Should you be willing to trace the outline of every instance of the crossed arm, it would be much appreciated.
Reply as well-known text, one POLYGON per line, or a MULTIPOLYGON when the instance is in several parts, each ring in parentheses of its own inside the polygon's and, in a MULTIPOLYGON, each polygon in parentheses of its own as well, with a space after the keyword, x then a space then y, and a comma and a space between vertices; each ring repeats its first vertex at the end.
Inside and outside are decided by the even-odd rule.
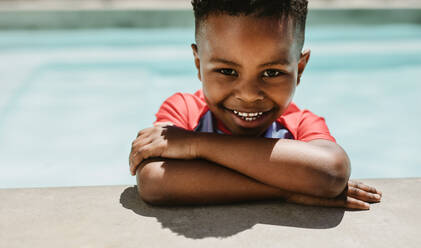
POLYGON ((133 143, 130 158, 130 164, 132 175, 137 171, 138 186, 143 199, 154 204, 188 204, 223 203, 262 199, 281 199, 302 204, 331 206, 368 209, 368 202, 376 202, 381 193, 376 190, 365 185, 348 182, 350 168, 348 158, 343 150, 339 146, 332 142, 324 140, 317 140, 307 143, 298 141, 261 138, 232 136, 207 133, 195 133, 177 127, 158 125, 139 132, 137 139, 133 143))

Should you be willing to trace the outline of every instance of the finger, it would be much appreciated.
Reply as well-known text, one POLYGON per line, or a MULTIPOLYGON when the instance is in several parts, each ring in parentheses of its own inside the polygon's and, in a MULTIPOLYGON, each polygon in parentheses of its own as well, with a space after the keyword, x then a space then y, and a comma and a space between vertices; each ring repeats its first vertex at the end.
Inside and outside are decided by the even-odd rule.
POLYGON ((151 127, 144 129, 140 130, 137 134, 137 138, 142 135, 146 134, 152 129, 154 128, 152 127, 151 127))
POLYGON ((133 160, 135 156, 136 155, 138 150, 142 148, 142 147, 151 143, 152 142, 150 138, 144 138, 146 139, 138 138, 132 142, 132 145, 129 157, 129 166, 132 167, 134 161, 133 160))
POLYGON ((382 196, 382 192, 378 190, 374 187, 367 185, 361 182, 355 181, 351 181, 351 179, 348 183, 348 185, 358 188, 371 193, 380 194, 378 195, 382 196))
POLYGON ((132 143, 131 150, 129 156, 129 167, 131 168, 133 162, 133 158, 136 152, 136 141, 135 139, 132 143))
POLYGON ((132 158, 130 166, 130 171, 132 175, 135 175, 136 170, 138 166, 143 160, 147 158, 147 153, 148 153, 147 149, 144 148, 146 147, 142 147, 136 150, 135 151, 132 158))
POLYGON ((380 199, 382 197, 382 193, 381 191, 376 189, 376 188, 365 184, 361 182, 356 182, 355 185, 355 187, 362 189, 368 192, 380 195, 380 199))
POLYGON ((370 209, 370 205, 369 204, 365 202, 348 196, 347 199, 346 204, 346 208, 353 209, 368 210, 370 209))
POLYGON ((379 202, 381 198, 381 196, 377 194, 370 193, 361 189, 354 187, 348 187, 348 190, 347 195, 360 200, 367 202, 379 202))
POLYGON ((159 156, 159 150, 155 148, 152 144, 148 144, 148 145, 142 147, 138 150, 134 154, 131 167, 130 168, 132 175, 135 175, 136 173, 137 168, 143 161, 147 159, 155 156, 159 156))
POLYGON ((136 137, 138 138, 140 136, 144 134, 146 130, 144 129, 143 129, 138 132, 136 137))
POLYGON ((129 161, 129 166, 130 174, 133 175, 134 175, 133 172, 134 168, 136 167, 138 163, 137 161, 139 160, 138 157, 138 153, 139 152, 135 151, 131 154, 130 163, 129 161))
POLYGON ((132 142, 132 148, 139 148, 149 144, 152 142, 152 138, 150 137, 140 137, 136 139, 132 142))

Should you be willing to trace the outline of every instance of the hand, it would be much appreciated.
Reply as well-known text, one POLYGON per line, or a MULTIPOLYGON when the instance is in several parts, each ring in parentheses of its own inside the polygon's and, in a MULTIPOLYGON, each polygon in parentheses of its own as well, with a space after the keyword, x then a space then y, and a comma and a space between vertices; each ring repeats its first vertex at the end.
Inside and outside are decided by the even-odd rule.
POLYGON ((132 143, 132 149, 129 157, 130 171, 132 175, 135 175, 137 167, 146 159, 154 157, 161 157, 177 159, 194 159, 196 156, 194 146, 195 143, 193 137, 195 133, 172 125, 168 123, 161 123, 153 126, 153 127, 144 129, 139 132, 136 139, 132 143))
POLYGON ((373 187, 364 184, 360 182, 349 180, 348 184, 342 194, 337 197, 332 199, 328 198, 323 198, 310 196, 301 194, 293 193, 286 199, 288 203, 289 202, 307 205, 317 206, 334 207, 342 207, 350 209, 355 209, 366 210, 370 209, 370 205, 367 203, 373 203, 380 202, 382 196, 381 192, 373 187))

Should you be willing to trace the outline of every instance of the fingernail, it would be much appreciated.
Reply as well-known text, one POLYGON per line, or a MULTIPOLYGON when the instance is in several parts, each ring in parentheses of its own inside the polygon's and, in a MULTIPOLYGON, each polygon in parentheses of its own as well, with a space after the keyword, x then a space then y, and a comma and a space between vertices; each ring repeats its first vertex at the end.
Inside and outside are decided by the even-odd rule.
POLYGON ((365 206, 368 211, 370 209, 370 205, 366 203, 365 206))
POLYGON ((380 195, 376 194, 375 197, 375 199, 379 200, 380 199, 380 195))

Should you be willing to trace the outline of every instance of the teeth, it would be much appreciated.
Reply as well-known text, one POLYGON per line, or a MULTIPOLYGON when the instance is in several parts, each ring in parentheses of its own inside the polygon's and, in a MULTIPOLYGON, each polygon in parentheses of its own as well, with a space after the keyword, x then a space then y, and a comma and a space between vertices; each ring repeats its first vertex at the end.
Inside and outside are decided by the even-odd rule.
POLYGON ((239 116, 243 119, 247 121, 253 121, 260 117, 263 113, 264 112, 259 112, 251 113, 241 112, 234 110, 233 109, 234 114, 238 115, 239 116))

